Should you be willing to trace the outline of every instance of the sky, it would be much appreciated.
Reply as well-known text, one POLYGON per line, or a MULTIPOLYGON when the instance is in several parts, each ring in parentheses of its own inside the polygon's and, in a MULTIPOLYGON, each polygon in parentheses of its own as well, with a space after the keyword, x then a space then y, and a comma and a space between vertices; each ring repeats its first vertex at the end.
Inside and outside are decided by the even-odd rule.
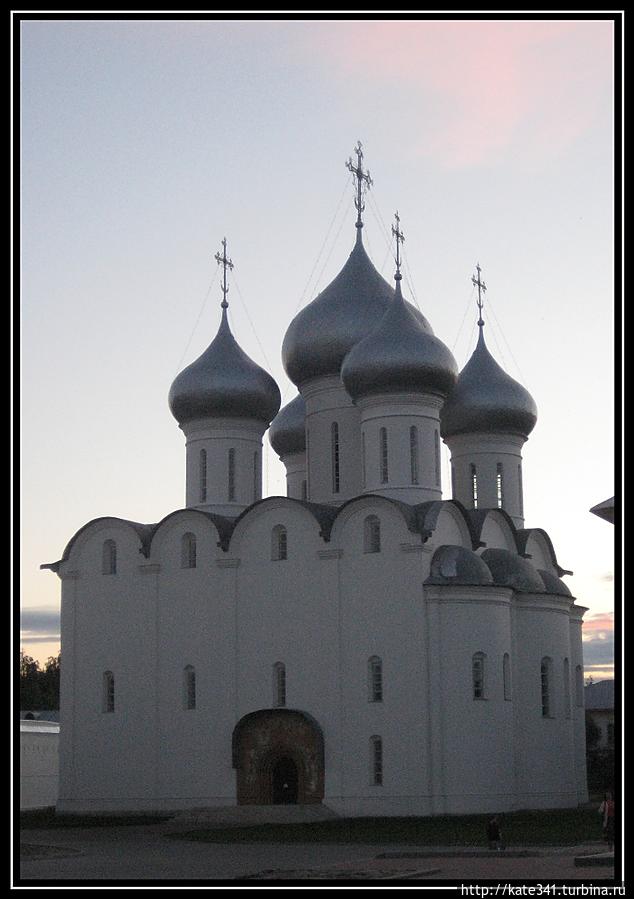
MULTIPOLYGON (((310 19, 26 20, 21 23, 19 90, 20 186, 14 197, 20 211, 20 367, 21 649, 42 662, 59 651, 60 581, 39 564, 57 561, 73 534, 92 518, 109 515, 150 523, 184 505, 185 440, 166 404, 170 383, 214 338, 220 319, 220 281, 214 256, 225 236, 231 260, 229 314, 232 331, 245 352, 274 375, 286 403, 297 394, 281 366, 281 345, 288 323, 339 273, 355 240, 354 187, 345 163, 360 140, 373 183, 366 200, 364 243, 376 267, 391 280, 394 266, 388 233, 397 209, 405 239, 403 293, 419 307, 463 368, 475 346, 477 309, 472 277, 479 262, 487 288, 484 311, 487 346, 504 369, 530 391, 538 407, 538 422, 523 450, 526 525, 548 531, 577 603, 587 607, 584 628, 585 671, 596 680, 613 675, 614 529, 588 510, 614 494, 614 324, 614 34, 612 21, 561 19, 345 20, 323 16, 310 19)), ((265 437, 264 495, 285 494, 284 468, 265 437)), ((443 447, 443 496, 449 499, 448 452, 443 447)))

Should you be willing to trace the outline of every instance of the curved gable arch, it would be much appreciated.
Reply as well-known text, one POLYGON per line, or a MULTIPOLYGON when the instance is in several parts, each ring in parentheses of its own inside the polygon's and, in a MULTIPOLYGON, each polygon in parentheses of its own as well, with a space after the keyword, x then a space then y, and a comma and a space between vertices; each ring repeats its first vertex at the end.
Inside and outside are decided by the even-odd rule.
POLYGON ((452 500, 430 502, 417 507, 422 528, 432 541, 434 545, 458 545, 471 550, 475 544, 475 537, 468 517, 460 504, 452 500))
POLYGON ((480 526, 479 539, 487 548, 494 548, 505 549, 515 553, 517 549, 516 530, 509 515, 501 509, 485 510, 480 526))
POLYGON ((337 509, 330 536, 331 542, 339 544, 349 521, 359 515, 363 517, 374 514, 380 519, 382 514, 385 518, 385 512, 404 523, 408 531, 420 535, 413 507, 391 498, 373 494, 367 494, 350 499, 337 509))
MULTIPOLYGON (((114 539, 120 549, 129 539, 133 549, 143 556, 148 554, 153 526, 111 516, 104 516, 92 520, 83 526, 75 533, 66 546, 61 560, 50 567, 57 571, 62 564, 68 562, 74 565, 79 563, 84 549, 89 542, 102 535, 104 539, 114 539)), ((99 551, 101 559, 101 547, 99 551)))
POLYGON ((317 529, 316 535, 327 541, 330 529, 330 520, 334 514, 334 510, 304 501, 282 496, 263 498, 251 505, 238 516, 234 525, 228 545, 230 551, 239 554, 244 539, 249 530, 261 517, 277 510, 280 514, 280 521, 276 520, 274 524, 288 527, 293 517, 299 517, 308 522, 317 529))
POLYGON ((520 529, 517 533, 518 543, 518 552, 523 555, 529 556, 535 568, 549 571, 560 577, 565 574, 572 575, 572 571, 562 568, 558 563, 552 542, 547 532, 543 528, 520 529))
POLYGON ((224 534, 230 524, 229 521, 196 508, 187 508, 174 511, 163 518, 159 523, 154 526, 148 549, 148 556, 157 561, 162 554, 166 543, 177 531, 179 535, 187 531, 191 531, 199 538, 204 533, 210 534, 214 548, 222 546, 224 534))

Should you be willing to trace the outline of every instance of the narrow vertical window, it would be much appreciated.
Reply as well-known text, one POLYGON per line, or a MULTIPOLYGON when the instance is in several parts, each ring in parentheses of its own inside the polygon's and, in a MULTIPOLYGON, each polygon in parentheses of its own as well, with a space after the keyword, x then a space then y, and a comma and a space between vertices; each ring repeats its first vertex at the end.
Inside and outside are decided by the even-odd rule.
POLYGON ((362 434, 362 485, 365 489, 367 483, 366 466, 366 444, 365 431, 362 434))
POLYGON ((411 479, 411 483, 416 486, 419 482, 418 442, 418 430, 416 426, 410 426, 410 457, 411 479))
POLYGON ((504 653, 503 658, 503 691, 505 700, 510 701, 512 697, 511 670, 510 663, 510 657, 509 653, 504 653))
POLYGON ((478 493, 477 476, 477 472, 475 464, 470 465, 471 482, 472 498, 473 508, 476 509, 478 508, 478 493))
POLYGON ((183 705, 186 710, 196 709, 196 676, 195 667, 188 665, 184 668, 183 689, 183 705))
POLYGON ((283 560, 287 560, 287 531, 285 527, 281 525, 276 525, 272 531, 272 536, 271 559, 275 561, 283 560))
POLYGON ((543 717, 552 717, 551 675, 551 660, 546 657, 541 660, 541 705, 543 717))
POLYGON ((310 496, 311 492, 310 487, 310 433, 308 428, 306 428, 306 464, 307 486, 307 496, 310 496))
POLYGON ((253 496, 254 502, 258 500, 260 495, 259 482, 259 455, 256 450, 253 457, 253 496))
POLYGON ((199 472, 200 494, 200 502, 207 502, 207 454, 205 449, 201 449, 199 456, 199 472))
POLYGON ((566 719, 571 717, 571 702, 570 679, 570 667, 568 658, 564 658, 563 663, 563 675, 564 697, 564 711, 566 719))
POLYGON ((369 702, 382 702, 383 698, 382 662, 379 657, 373 656, 368 660, 368 676, 369 698, 369 702))
POLYGON ((188 569, 196 568, 196 538, 194 534, 190 532, 186 532, 181 539, 181 568, 188 569))
POLYGON ((456 479, 455 468, 452 462, 451 467, 451 478, 452 498, 456 500, 456 479))
POLYGON ((482 699, 486 698, 485 689, 485 654, 481 652, 476 652, 472 658, 472 677, 473 699, 482 699))
POLYGON ((435 430, 435 473, 436 485, 440 487, 441 481, 441 470, 440 447, 440 441, 439 434, 438 430, 435 430))
POLYGON ((523 500, 523 493, 522 474, 522 470, 521 465, 518 465, 518 487, 519 505, 519 509, 520 517, 524 517, 523 500))
POLYGON ((278 662, 273 666, 274 686, 274 706, 279 707, 284 707, 286 704, 286 675, 285 666, 283 662, 278 662))
POLYGON ((388 441, 386 428, 382 427, 380 431, 380 479, 381 483, 388 483, 388 478, 389 474, 388 467, 388 441))
POLYGON ((371 783, 378 786, 383 784, 383 761, 382 738, 379 736, 372 736, 370 739, 370 769, 371 783))
POLYGON ((113 713, 115 709, 115 684, 114 675, 110 670, 103 673, 103 691, 102 708, 104 713, 113 713))
POLYGON ((232 448, 228 450, 228 501, 235 501, 235 449, 232 448))
POLYGON ((339 435, 339 427, 337 422, 331 423, 331 457, 332 479, 332 492, 336 494, 340 492, 340 458, 339 435))
POLYGON ((114 540, 109 539, 104 542, 102 550, 102 573, 105 575, 112 575, 116 574, 117 568, 117 559, 116 544, 114 540))
POLYGON ((301 490, 302 500, 306 501, 308 497, 307 490, 307 480, 305 479, 303 480, 302 481, 302 486, 301 490))
POLYGON ((369 515, 364 522, 364 553, 379 553, 381 550, 381 536, 380 521, 378 517, 374 515, 369 515))
POLYGON ((496 480, 497 508, 503 508, 503 468, 502 463, 497 463, 496 480))
POLYGON ((575 692, 576 706, 582 708, 584 705, 584 691, 583 670, 581 665, 577 665, 575 669, 575 692))

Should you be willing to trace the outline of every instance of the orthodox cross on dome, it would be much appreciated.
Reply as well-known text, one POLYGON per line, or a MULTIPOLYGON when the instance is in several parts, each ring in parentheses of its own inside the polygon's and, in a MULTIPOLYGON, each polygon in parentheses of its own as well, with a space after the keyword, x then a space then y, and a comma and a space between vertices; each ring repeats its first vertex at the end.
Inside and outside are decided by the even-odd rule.
POLYGON ((223 238, 222 242, 223 250, 223 254, 221 257, 219 252, 215 254, 215 258, 218 264, 223 264, 223 283, 222 288, 223 296, 223 300, 221 304, 221 308, 225 309, 228 307, 227 296, 229 289, 227 285, 227 268, 232 270, 234 266, 231 260, 226 256, 226 244, 227 246, 226 238, 223 238))
POLYGON ((479 310, 479 319, 477 323, 480 328, 484 327, 484 322, 482 318, 482 309, 483 305, 482 300, 482 292, 486 292, 486 284, 481 279, 481 269, 478 262, 476 266, 477 272, 477 278, 472 275, 472 283, 478 287, 478 300, 477 302, 479 310))
POLYGON ((391 232, 396 242, 396 256, 395 258, 397 269, 395 276, 395 280, 400 281, 402 277, 400 270, 401 261, 400 258, 400 244, 404 242, 405 238, 403 233, 400 229, 400 218, 397 210, 395 214, 396 225, 391 227, 391 232))
POLYGON ((346 161, 346 166, 349 170, 357 179, 357 195, 355 199, 355 204, 358 214, 356 226, 360 230, 363 226, 361 215, 365 208, 363 200, 363 185, 366 190, 373 184, 369 171, 364 172, 362 165, 363 156, 362 145, 359 140, 355 149, 357 157, 357 165, 355 166, 351 157, 346 161))

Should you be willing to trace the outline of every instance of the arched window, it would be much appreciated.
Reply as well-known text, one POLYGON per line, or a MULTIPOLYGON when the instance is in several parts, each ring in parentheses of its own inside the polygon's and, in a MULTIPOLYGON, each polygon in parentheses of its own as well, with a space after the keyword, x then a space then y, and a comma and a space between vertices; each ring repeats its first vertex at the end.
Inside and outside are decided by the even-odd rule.
POLYGON ((103 680, 102 709, 104 713, 113 713, 115 709, 115 685, 114 674, 110 671, 105 671, 103 674, 103 680))
POLYGON ((369 515, 364 522, 364 553, 379 553, 381 550, 381 538, 380 521, 378 517, 374 515, 369 515))
POLYGON ((370 738, 369 744, 370 746, 370 779, 372 785, 382 785, 383 781, 383 760, 382 737, 375 735, 370 738))
POLYGON ((575 669, 575 690, 576 706, 582 708, 584 707, 584 691, 583 670, 581 665, 577 665, 575 669))
POLYGON ((199 472, 200 494, 200 502, 207 502, 207 454, 205 449, 201 449, 199 456, 199 472))
POLYGON ((519 508, 519 513, 522 518, 524 514, 523 505, 523 493, 522 474, 522 470, 521 465, 518 465, 518 486, 519 508))
POLYGON ((496 477, 496 483, 497 505, 498 509, 503 507, 503 468, 502 463, 498 462, 497 464, 496 477))
POLYGON ((362 455, 362 487, 365 488, 367 483, 366 460, 366 444, 365 431, 362 434, 362 449, 361 447, 362 455))
POLYGON ((186 665, 183 671, 183 703, 184 709, 189 710, 196 708, 196 675, 195 668, 191 665, 186 665))
POLYGON ((194 534, 188 531, 187 533, 183 534, 181 540, 181 568, 186 569, 191 569, 196 568, 196 538, 194 534))
POLYGON ((286 675, 285 664, 281 662, 276 662, 273 667, 273 691, 274 695, 273 704, 276 707, 284 707, 286 704, 286 675))
POLYGON ((564 711, 566 719, 571 717, 571 701, 570 678, 570 667, 568 658, 564 658, 563 663, 563 676, 564 698, 564 711))
POLYGON ((543 717, 553 717, 552 700, 552 679, 551 675, 552 665, 552 661, 549 657, 544 657, 541 662, 541 708, 543 717))
POLYGON ((482 652, 476 652, 472 658, 472 677, 473 699, 486 699, 486 684, 485 677, 486 673, 485 668, 486 654, 482 652))
POLYGON ((372 656, 368 661, 368 677, 369 701, 374 702, 382 702, 383 696, 382 660, 376 656, 372 656))
POLYGON ((472 498, 473 508, 476 509, 478 508, 478 497, 477 474, 476 465, 472 463, 470 466, 471 482, 472 498))
POLYGON ((381 483, 388 483, 389 472, 388 465, 388 446, 387 429, 383 426, 380 430, 379 441, 380 439, 380 479, 381 483))
POLYGON ((231 447, 228 451, 228 501, 231 502, 235 501, 235 449, 231 447))
POLYGON ((410 442, 410 457, 411 483, 416 486, 419 482, 419 471, 418 448, 418 430, 416 426, 411 426, 409 430, 410 442))
POLYGON ((440 446, 440 441, 439 434, 438 430, 435 430, 435 473, 436 485, 440 487, 441 481, 441 469, 440 446))
POLYGON ((337 494, 340 490, 340 458, 339 435, 339 427, 337 422, 332 422, 331 427, 331 453, 332 475, 332 493, 337 494))
POLYGON ((287 531, 285 527, 281 525, 276 525, 272 531, 271 558, 273 561, 287 560, 287 531))
POLYGON ((508 701, 512 700, 512 689, 511 674, 510 657, 509 653, 504 653, 503 658, 503 685, 504 699, 508 701))
POLYGON ((110 539, 104 541, 102 551, 102 573, 105 575, 114 575, 117 571, 117 555, 116 544, 114 540, 110 539))

